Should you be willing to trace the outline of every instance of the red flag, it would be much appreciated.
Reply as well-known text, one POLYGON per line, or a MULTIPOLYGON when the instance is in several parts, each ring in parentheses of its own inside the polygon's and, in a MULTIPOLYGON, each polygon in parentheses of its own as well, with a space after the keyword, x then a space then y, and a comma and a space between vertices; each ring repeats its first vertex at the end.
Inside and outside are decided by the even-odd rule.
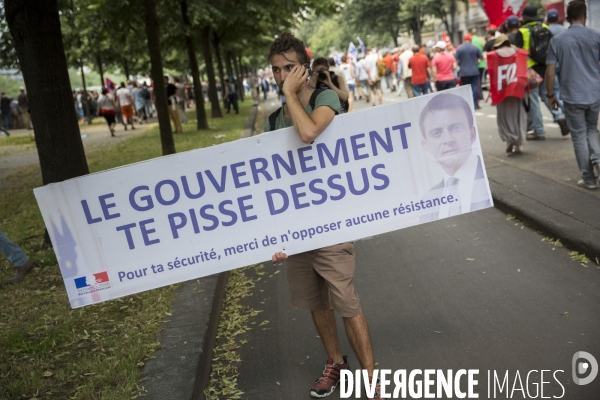
POLYGON ((115 89, 116 88, 116 84, 109 79, 107 77, 105 80, 105 84, 107 89, 109 92, 115 89))
POLYGON ((506 97, 513 96, 511 97, 523 98, 526 89, 528 85, 527 67, 528 51, 519 48, 514 55, 507 57, 500 56, 496 51, 487 53, 488 71, 490 78, 490 89, 492 101, 492 105, 498 104, 506 97))
POLYGON ((526 0, 479 0, 481 6, 487 15, 491 25, 492 24, 498 26, 503 24, 509 16, 515 15, 519 16, 525 7, 528 1, 526 0))

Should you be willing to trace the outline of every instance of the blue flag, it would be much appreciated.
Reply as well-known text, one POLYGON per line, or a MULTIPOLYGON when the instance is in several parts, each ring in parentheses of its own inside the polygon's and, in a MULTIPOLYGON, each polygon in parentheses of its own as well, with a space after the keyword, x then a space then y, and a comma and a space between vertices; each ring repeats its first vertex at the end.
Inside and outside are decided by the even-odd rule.
POLYGON ((366 48, 364 44, 360 38, 360 37, 357 36, 357 40, 361 48, 362 53, 366 55, 366 48))
POLYGON ((348 50, 348 56, 353 59, 354 62, 356 62, 358 58, 358 51, 356 47, 353 42, 350 42, 348 50))

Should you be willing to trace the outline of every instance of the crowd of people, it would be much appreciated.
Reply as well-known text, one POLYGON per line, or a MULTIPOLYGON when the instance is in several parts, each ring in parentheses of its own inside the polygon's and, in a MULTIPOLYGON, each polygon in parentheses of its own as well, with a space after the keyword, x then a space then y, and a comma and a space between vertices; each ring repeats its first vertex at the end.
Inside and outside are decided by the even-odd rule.
POLYGON ((8 97, 5 92, 0 92, 0 103, 1 125, 5 134, 10 135, 9 131, 13 129, 32 129, 28 98, 24 87, 20 87, 20 93, 16 99, 8 97))

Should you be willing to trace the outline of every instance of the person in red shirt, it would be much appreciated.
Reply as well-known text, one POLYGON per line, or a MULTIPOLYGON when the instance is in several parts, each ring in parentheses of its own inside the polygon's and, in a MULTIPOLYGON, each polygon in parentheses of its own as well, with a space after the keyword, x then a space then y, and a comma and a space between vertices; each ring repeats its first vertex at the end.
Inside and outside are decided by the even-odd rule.
POLYGON ((434 47, 437 53, 433 58, 432 63, 432 81, 435 82, 436 90, 440 91, 456 87, 456 82, 454 74, 454 70, 457 68, 454 56, 450 53, 446 51, 446 42, 442 41, 438 41, 434 47))
POLYGON ((420 50, 419 46, 414 46, 413 51, 414 55, 409 60, 408 66, 412 71, 412 77, 411 82, 415 96, 421 96, 429 93, 430 85, 428 81, 428 74, 431 74, 431 64, 429 58, 419 52, 420 50))

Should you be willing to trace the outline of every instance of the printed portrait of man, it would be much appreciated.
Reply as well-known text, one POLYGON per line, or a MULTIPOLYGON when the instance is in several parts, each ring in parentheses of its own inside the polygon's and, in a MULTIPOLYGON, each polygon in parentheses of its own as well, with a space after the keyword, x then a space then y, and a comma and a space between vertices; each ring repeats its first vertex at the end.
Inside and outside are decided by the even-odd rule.
POLYGON ((443 174, 443 179, 425 193, 423 200, 433 202, 435 206, 427 209, 420 219, 422 223, 490 207, 492 204, 486 181, 481 157, 473 151, 472 146, 476 139, 476 132, 473 113, 466 100, 455 94, 442 93, 433 97, 421 112, 419 122, 422 137, 421 144, 426 151, 431 154, 440 166, 443 174))

